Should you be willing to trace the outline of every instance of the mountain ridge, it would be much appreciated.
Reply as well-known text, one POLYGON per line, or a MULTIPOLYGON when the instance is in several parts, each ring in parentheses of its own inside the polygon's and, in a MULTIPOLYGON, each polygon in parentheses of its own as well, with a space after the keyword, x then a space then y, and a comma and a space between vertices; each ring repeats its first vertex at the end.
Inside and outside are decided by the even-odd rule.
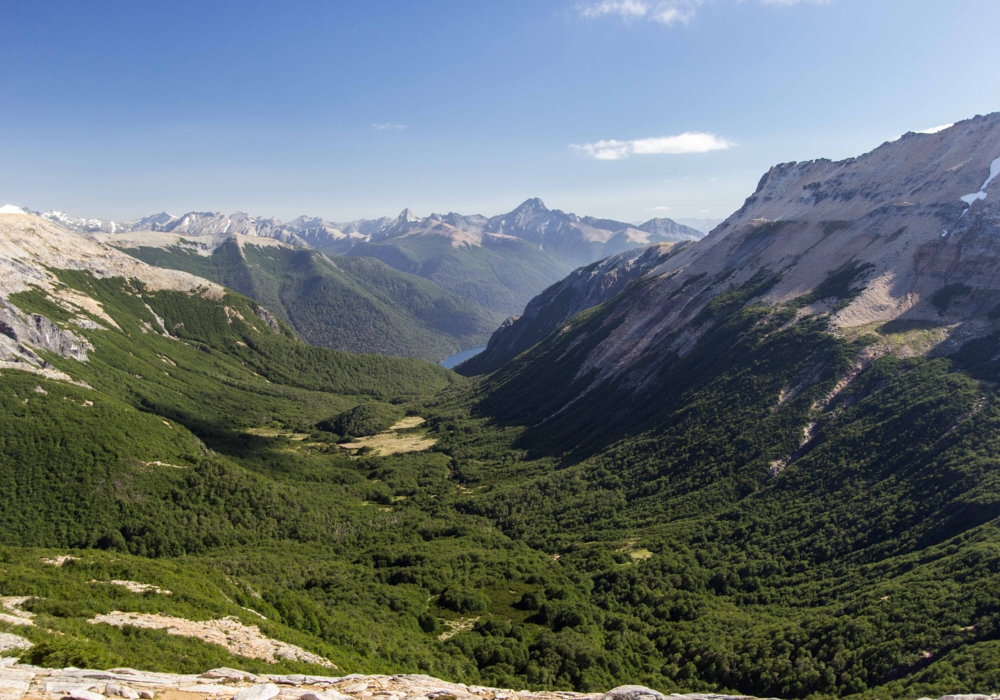
POLYGON ((75 219, 60 212, 47 212, 42 215, 79 232, 122 234, 147 228, 153 231, 195 235, 237 234, 270 238, 340 256, 373 257, 401 271, 427 278, 448 291, 466 297, 491 310, 506 315, 519 313, 530 298, 577 267, 618 252, 665 241, 696 240, 704 234, 666 219, 653 219, 640 226, 549 210, 539 198, 528 199, 511 212, 489 218, 478 215, 444 214, 419 217, 407 208, 396 217, 338 223, 303 215, 288 223, 238 212, 228 216, 220 212, 191 212, 178 217, 160 214, 129 222, 75 219))
POLYGON ((963 121, 933 134, 908 134, 859 157, 835 162, 825 159, 776 165, 763 175, 756 190, 738 211, 705 237, 646 273, 647 285, 615 311, 615 330, 592 350, 579 372, 595 372, 598 381, 625 374, 646 351, 688 353, 709 326, 693 323, 714 298, 765 273, 775 280, 758 294, 763 304, 784 305, 817 290, 837 287, 844 297, 822 296, 802 306, 802 313, 827 315, 839 333, 857 334, 890 322, 943 328, 936 352, 954 351, 961 342, 993 333, 998 325, 992 311, 1000 305, 1000 278, 993 272, 1000 249, 1000 198, 991 168, 1000 156, 1000 113, 963 121))
POLYGON ((288 244, 274 238, 230 233, 183 234, 163 232, 131 232, 112 234, 90 234, 96 239, 158 267, 185 270, 222 284, 261 303, 287 322, 305 342, 348 352, 409 356, 436 361, 467 346, 483 342, 499 319, 472 302, 445 291, 424 278, 398 271, 376 260, 358 257, 329 257, 321 252, 288 244))

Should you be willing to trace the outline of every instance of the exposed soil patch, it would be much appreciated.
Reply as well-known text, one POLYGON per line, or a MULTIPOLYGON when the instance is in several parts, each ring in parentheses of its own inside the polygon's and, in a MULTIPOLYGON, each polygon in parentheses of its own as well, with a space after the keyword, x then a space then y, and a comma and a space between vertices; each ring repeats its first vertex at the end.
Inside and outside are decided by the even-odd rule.
POLYGON ((199 622, 156 614, 134 613, 115 611, 105 615, 99 615, 88 621, 92 624, 107 624, 118 627, 130 626, 148 629, 162 629, 171 635, 191 637, 224 647, 232 654, 259 659, 274 663, 280 660, 295 660, 335 668, 329 660, 290 644, 269 638, 263 635, 257 626, 247 626, 234 617, 199 622))
POLYGON ((339 446, 348 450, 360 450, 364 448, 369 448, 369 454, 377 456, 385 456, 399 453, 421 451, 428 449, 436 443, 436 439, 430 438, 423 432, 398 432, 409 431, 425 423, 425 419, 418 416, 405 417, 396 423, 387 430, 372 436, 357 438, 349 443, 343 443, 339 446))
POLYGON ((462 632, 472 630, 479 617, 473 618, 462 618, 455 620, 445 620, 444 625, 449 629, 438 636, 439 640, 444 641, 462 632))
POLYGON ((126 580, 111 580, 106 582, 93 580, 89 583, 106 583, 125 588, 131 592, 139 594, 150 592, 163 595, 172 595, 171 591, 164 589, 152 584, 147 584, 126 580))
POLYGON ((411 429, 419 426, 426 422, 424 418, 417 416, 410 416, 402 419, 389 428, 391 430, 400 430, 411 429))
POLYGON ((42 558, 40 561, 45 564, 56 566, 63 566, 66 562, 71 561, 79 560, 79 557, 68 555, 59 555, 52 558, 42 558))

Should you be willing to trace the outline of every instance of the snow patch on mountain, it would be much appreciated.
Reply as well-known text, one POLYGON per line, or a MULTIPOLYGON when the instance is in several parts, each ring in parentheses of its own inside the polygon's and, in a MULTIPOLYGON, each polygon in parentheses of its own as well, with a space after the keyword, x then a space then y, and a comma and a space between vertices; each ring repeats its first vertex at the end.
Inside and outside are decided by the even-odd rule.
POLYGON ((987 195, 985 191, 986 187, 1000 174, 1000 156, 992 161, 990 168, 990 174, 978 192, 965 195, 959 198, 970 206, 976 201, 985 199, 987 195))

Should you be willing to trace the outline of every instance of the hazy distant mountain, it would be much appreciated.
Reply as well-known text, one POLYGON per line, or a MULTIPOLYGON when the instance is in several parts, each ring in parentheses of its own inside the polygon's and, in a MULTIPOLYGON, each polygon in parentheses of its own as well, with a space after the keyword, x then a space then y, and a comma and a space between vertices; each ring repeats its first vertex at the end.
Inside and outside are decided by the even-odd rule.
POLYGON ((312 344, 349 352, 408 356, 437 361, 461 349, 482 344, 503 316, 445 290, 430 281, 389 267, 379 261, 359 257, 331 258, 318 251, 291 246, 270 238, 232 233, 190 233, 139 231, 120 234, 98 234, 95 238, 154 266, 188 272, 228 287, 264 305, 294 329, 300 338, 312 344))
POLYGON ((127 222, 74 218, 60 212, 46 212, 44 216, 76 231, 116 233, 146 230, 193 235, 235 234, 271 238, 293 245, 313 248, 334 255, 377 258, 395 269, 427 278, 442 288, 471 300, 489 310, 507 315, 519 313, 531 298, 575 268, 620 252, 663 242, 698 240, 703 233, 668 219, 654 219, 637 226, 613 220, 584 217, 547 208, 539 198, 527 200, 511 212, 489 218, 480 215, 436 214, 421 218, 407 208, 397 216, 339 223, 305 215, 286 223, 273 218, 256 217, 239 211, 229 216, 219 212, 191 212, 179 217, 164 213, 127 222))
POLYGON ((675 218, 676 223, 684 225, 697 230, 704 234, 708 234, 717 226, 724 221, 724 219, 702 218, 675 218))

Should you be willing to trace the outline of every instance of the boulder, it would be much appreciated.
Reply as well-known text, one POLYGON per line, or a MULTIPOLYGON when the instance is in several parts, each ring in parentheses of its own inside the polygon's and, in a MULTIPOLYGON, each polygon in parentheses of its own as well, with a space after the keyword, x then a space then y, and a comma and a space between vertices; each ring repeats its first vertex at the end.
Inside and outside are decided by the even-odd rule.
POLYGON ((665 696, 661 693, 648 687, 636 685, 624 685, 615 688, 605 693, 600 700, 662 700, 665 696))
POLYGON ((205 672, 200 675, 201 678, 212 679, 221 679, 239 681, 257 682, 258 677, 251 673, 225 667, 220 667, 205 672))
POLYGON ((82 687, 74 689, 65 692, 65 697, 70 698, 73 700, 105 700, 105 696, 82 687))
POLYGON ((278 687, 272 683, 259 684, 246 689, 238 693, 233 700, 270 700, 278 695, 280 691, 278 687))
POLYGON ((333 689, 329 689, 322 692, 308 692, 300 696, 298 700, 351 700, 349 696, 343 694, 333 689))
POLYGON ((129 700, 138 700, 139 694, 137 691, 127 686, 119 684, 115 682, 110 682, 106 684, 105 692, 106 696, 127 698, 129 700))

